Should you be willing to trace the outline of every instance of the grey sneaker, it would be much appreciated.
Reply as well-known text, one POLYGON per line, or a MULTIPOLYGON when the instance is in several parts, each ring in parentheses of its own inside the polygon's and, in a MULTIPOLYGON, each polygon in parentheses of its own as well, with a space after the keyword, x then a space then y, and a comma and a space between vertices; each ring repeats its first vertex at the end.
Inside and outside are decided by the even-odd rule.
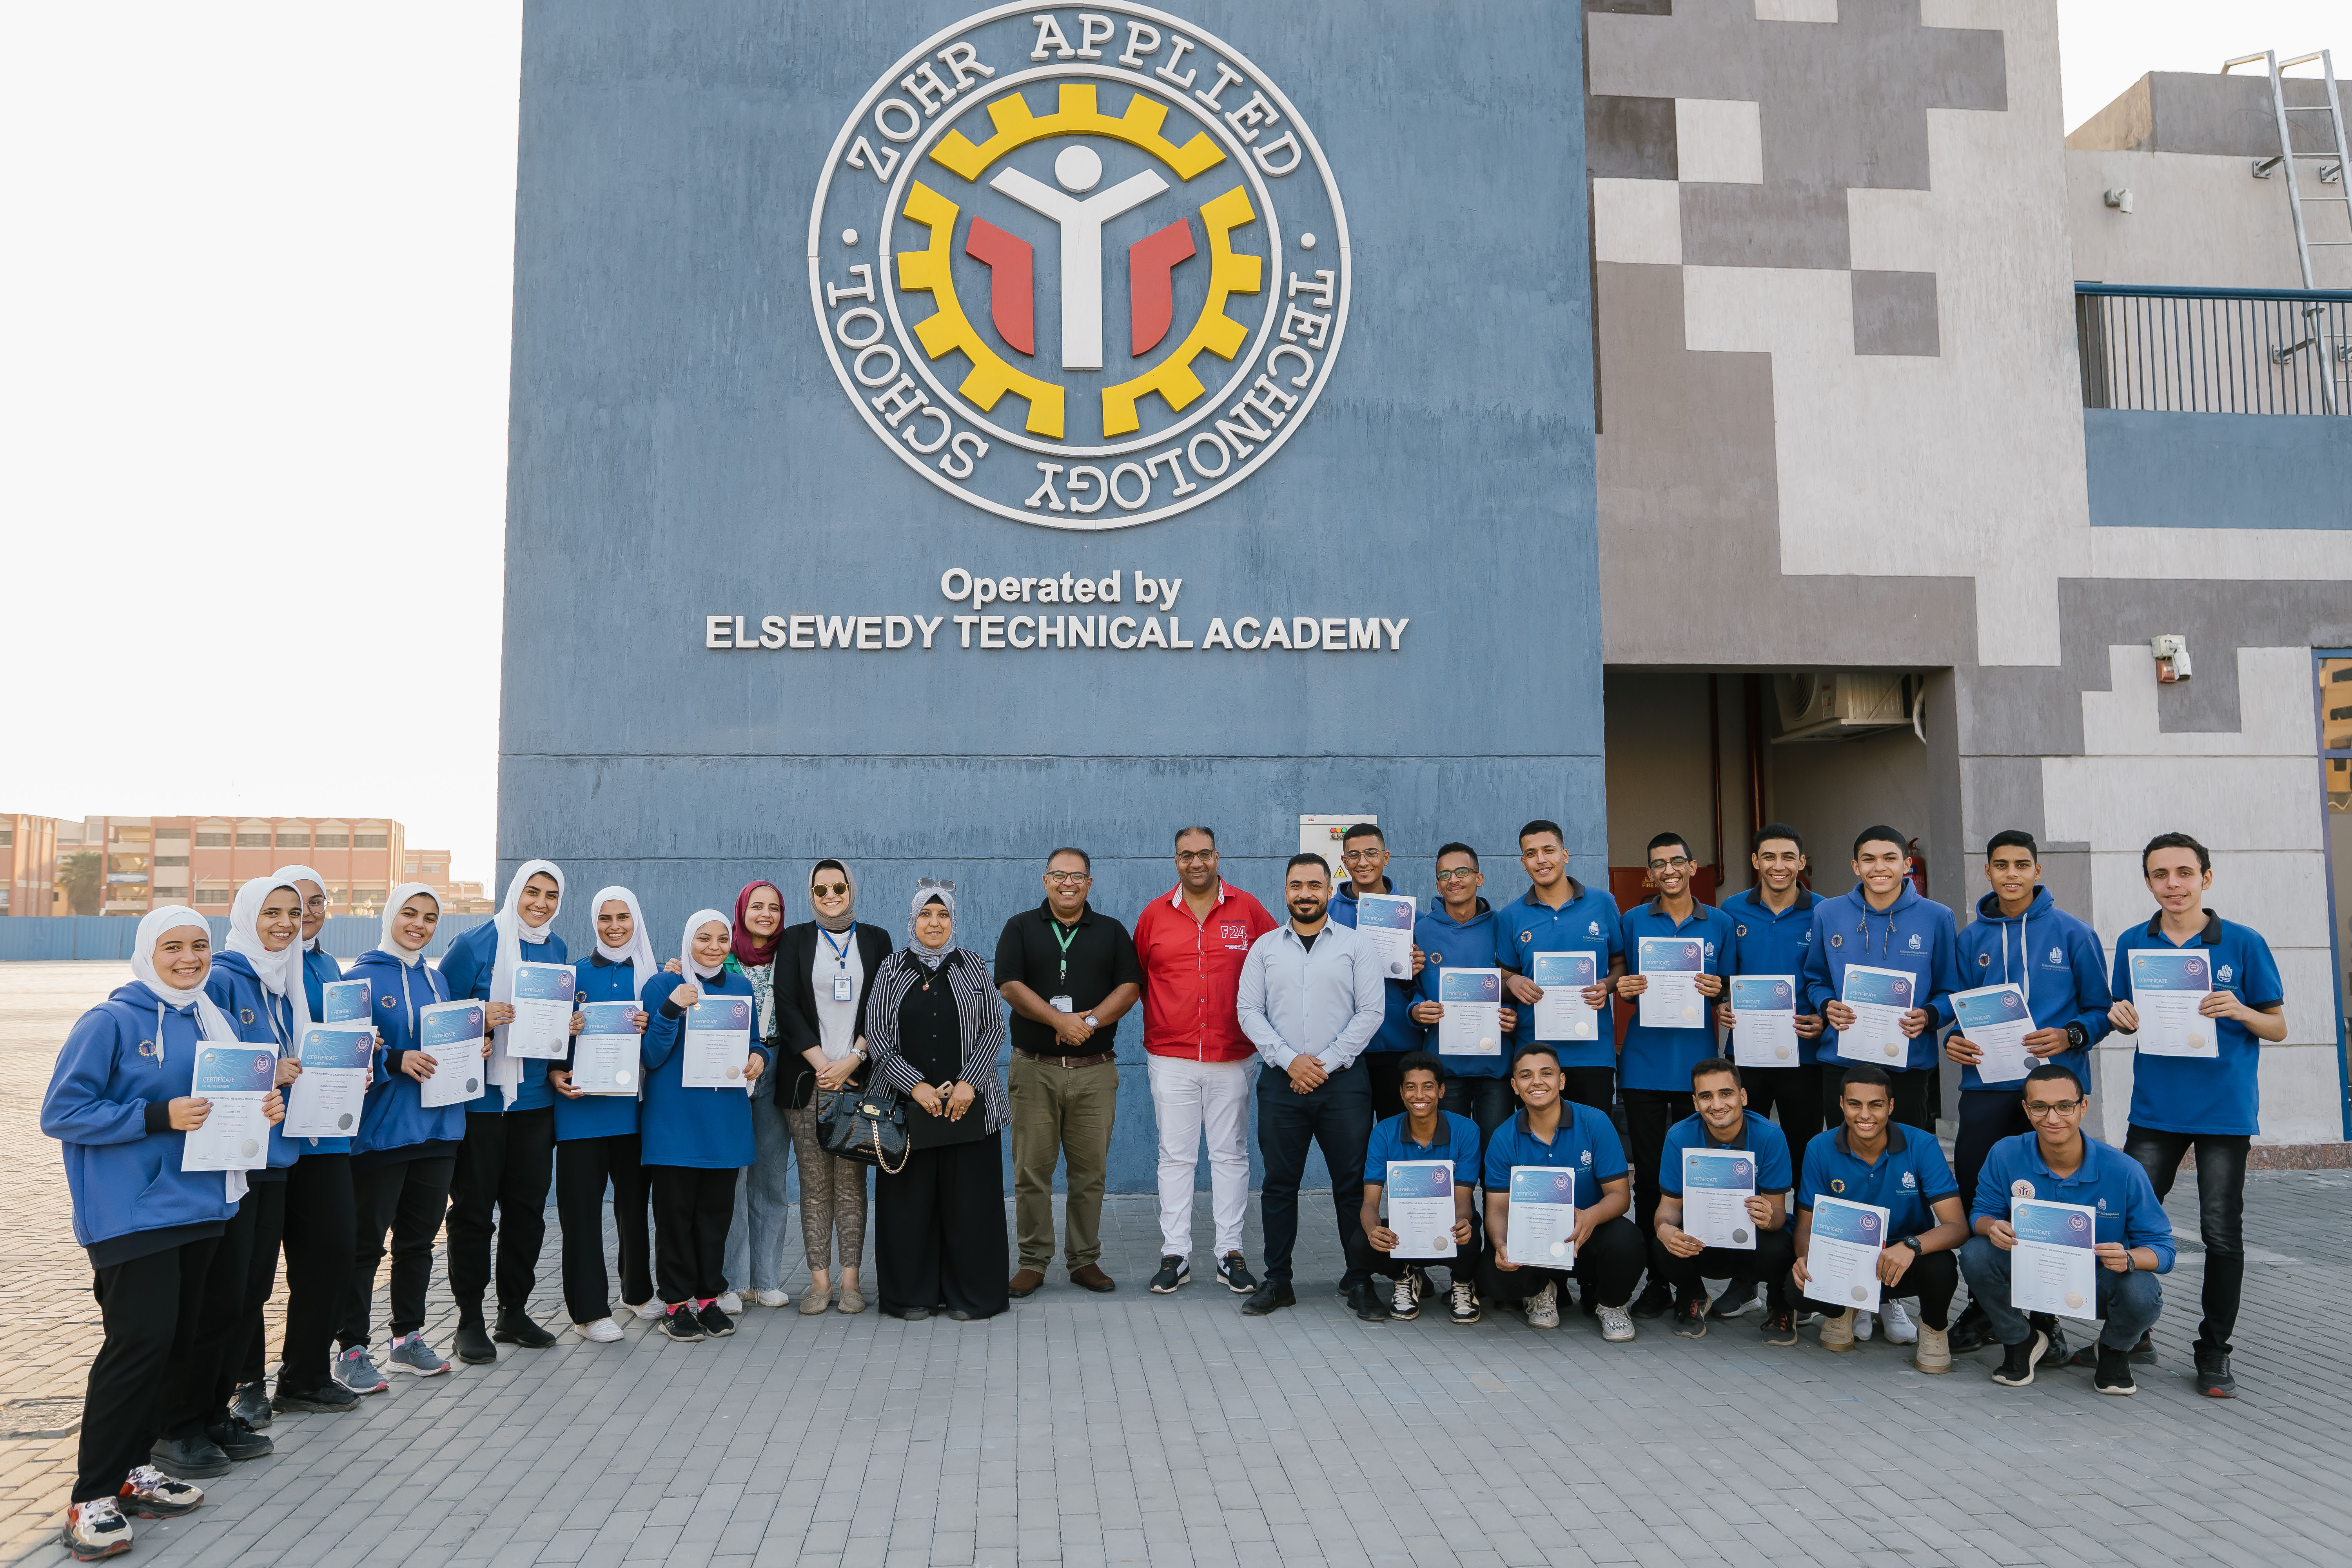
POLYGON ((1636 1331, 1633 1320, 1627 1306, 1612 1307, 1604 1304, 1599 1307, 1597 1314, 1604 1341, 1611 1342, 1624 1342, 1635 1338, 1636 1331))
POLYGON ((1528 1327, 1540 1330, 1557 1329, 1559 1323, 1556 1282, 1548 1281, 1528 1299, 1525 1310, 1525 1317, 1528 1327))
POLYGON ((383 1393, 389 1384, 374 1363, 370 1346, 361 1345, 342 1351, 331 1361, 331 1374, 334 1381, 355 1394, 365 1395, 383 1393))
POLYGON ((387 1363, 392 1369, 414 1375, 428 1377, 447 1374, 451 1364, 424 1341, 420 1332, 413 1332, 392 1341, 388 1348, 387 1363))

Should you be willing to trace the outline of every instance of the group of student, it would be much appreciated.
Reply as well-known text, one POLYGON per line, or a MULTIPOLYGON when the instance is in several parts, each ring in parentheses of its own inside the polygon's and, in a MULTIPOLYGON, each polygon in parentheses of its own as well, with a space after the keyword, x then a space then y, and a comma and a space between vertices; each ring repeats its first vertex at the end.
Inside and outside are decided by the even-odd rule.
MULTIPOLYGON (((2096 1386, 2126 1394, 2173 1257, 2160 1198, 2194 1149, 2208 1259, 2197 1385, 2224 1396, 2244 1256, 2239 1226, 2260 1043, 2284 1037, 2278 973, 2260 936, 2202 909, 2210 857, 2186 834, 2161 835, 2143 857, 2158 914, 2120 936, 2110 985, 2094 934, 2050 901, 2029 835, 1997 835, 1986 858, 1990 888, 1966 931, 1911 885, 1905 838, 1874 827, 1854 844, 1853 892, 1817 900, 1797 832, 1768 826, 1750 847, 1758 884, 1717 910, 1695 900, 1687 844, 1668 833, 1650 845, 1651 898, 1628 911, 1572 879, 1558 826, 1538 820, 1518 836, 1528 892, 1499 910, 1486 902, 1475 850, 1446 845, 1404 976, 1382 968, 1352 918, 1364 897, 1393 891, 1378 828, 1347 833, 1342 887, 1313 855, 1286 867, 1283 923, 1220 878, 1210 829, 1178 831, 1176 884, 1128 929, 1086 905, 1091 867, 1072 848, 1048 857, 1045 902, 1006 924, 994 981, 1016 1015, 1011 1094, 976 1062, 1003 1037, 971 955, 951 948, 952 883, 919 888, 905 954, 850 912, 855 883, 836 860, 813 873, 817 940, 793 944, 772 882, 688 919, 673 958, 657 960, 635 895, 611 887, 592 900, 597 952, 575 963, 573 1036, 589 1004, 632 1004, 641 1066, 635 1094, 582 1094, 570 1062, 508 1052, 521 965, 570 963, 552 924, 564 879, 543 859, 519 868, 498 914, 425 963, 441 911, 422 883, 392 891, 379 944, 345 972, 317 942, 327 915, 324 879, 295 865, 237 889, 221 952, 196 910, 160 908, 140 922, 130 982, 80 1019, 61 1049, 41 1118, 62 1145, 78 1242, 89 1251, 106 1337, 91 1368, 64 1545, 84 1562, 130 1549, 132 1518, 184 1514, 203 1500, 198 1480, 268 1452, 272 1412, 338 1412, 386 1387, 383 1368, 431 1377, 451 1367, 422 1336, 433 1242, 446 1216, 459 1360, 555 1342, 529 1315, 552 1176, 563 1226, 565 1302, 583 1340, 617 1342, 601 1233, 607 1190, 618 1228, 624 1302, 677 1342, 731 1334, 745 1228, 781 1225, 782 1184, 752 1095, 684 1082, 686 1016, 698 1000, 744 997, 757 1018, 740 1071, 752 1089, 781 1065, 825 1090, 863 1080, 868 1039, 920 1020, 929 976, 950 976, 936 1105, 896 1045, 884 1075, 943 1121, 977 1102, 992 1134, 1010 1121, 1021 1197, 1070 1165, 1072 1279, 1090 1290, 1116 1288, 1078 1242, 1082 1160, 1097 1209, 1111 1105, 1076 1091, 1121 1012, 1141 1003, 1160 1139, 1161 1293, 1187 1283, 1195 1152, 1207 1134, 1221 1279, 1258 1316, 1291 1305, 1298 1186, 1311 1141, 1331 1170, 1349 1307, 1367 1321, 1417 1317, 1429 1281, 1381 1215, 1389 1165, 1434 1158, 1453 1164, 1452 1319, 1475 1323, 1487 1304, 1555 1328, 1570 1280, 1609 1341, 1667 1312, 1685 1337, 1763 1303, 1768 1341, 1795 1342, 1814 1211, 1828 1195, 1887 1210, 1879 1322, 1930 1372, 1997 1340, 2011 1384, 2064 1350, 2056 1322, 2007 1306, 2010 1200, 2084 1201, 2100 1213, 2096 1386), (2110 1029, 2135 1030, 2129 953, 2194 944, 2212 960, 2213 1057, 2139 1058, 2124 1152, 2083 1136, 2089 1047, 2110 1029), (281 1125, 327 986, 364 979, 376 1047, 350 1137, 288 1138, 281 1125), (1929 1121, 1937 1049, 1959 990, 2014 980, 2031 1001, 2034 1068, 2021 1084, 1983 1081, 1976 1046, 1954 1030, 1940 1048, 1963 1071, 1957 1173, 1945 1161, 1929 1121), (184 1142, 212 1112, 194 1084, 206 1046, 268 1048, 267 1161, 254 1169, 184 1171, 184 1142), (1684 1230, 1683 1151, 1752 1151, 1754 1248, 1709 1247, 1684 1230), (1744 1069, 1720 1054, 1730 977, 1798 975, 1800 1060, 1744 1069), (1916 979, 1901 1062, 1846 1066, 1836 1054, 1849 963, 1898 969, 1916 979), (1633 1022, 1619 1047, 1606 1020, 1612 998, 1636 1005, 1648 980, 1626 957, 1650 934, 1700 942, 1702 1016, 1675 1029, 1633 1022), (1511 1174, 1553 1169, 1575 1207, 1567 1268, 1511 1256, 1511 1174), (1448 967, 1499 971, 1507 1046, 1446 1052, 1441 979, 1448 967), (1592 1038, 1541 1038, 1535 954, 1589 957, 1592 1038), (1248 1164, 1235 1091, 1257 1100, 1266 1278, 1250 1276, 1239 1247, 1248 1164), (453 1001, 480 1005, 480 1043, 426 1050, 421 1022, 453 1001), (289 1300, 275 1394, 267 1392, 262 1311, 284 1254, 289 1300), (879 1026, 866 1005, 872 978, 905 971, 879 1026), (388 1249, 390 1320, 379 1352, 371 1307, 388 1249), (467 1097, 425 1090, 441 1073, 465 1074, 467 1097), (1959 1275, 1975 1305, 1947 1326, 1959 1275), (788 984, 817 1005, 777 1012, 788 984), (1735 1282, 1710 1305, 1704 1279, 1735 1282)), ((842 1215, 839 1310, 857 1311, 864 1168, 853 1200, 802 1165, 803 1190, 842 1215)), ((1034 1293, 1052 1248, 1050 1203, 1021 1219, 1023 1267, 995 1300, 1034 1293)), ((1824 1349, 1870 1336, 1873 1315, 1845 1308, 1822 1316, 1824 1349)), ((937 1215, 917 1245, 951 1252, 937 1215)))

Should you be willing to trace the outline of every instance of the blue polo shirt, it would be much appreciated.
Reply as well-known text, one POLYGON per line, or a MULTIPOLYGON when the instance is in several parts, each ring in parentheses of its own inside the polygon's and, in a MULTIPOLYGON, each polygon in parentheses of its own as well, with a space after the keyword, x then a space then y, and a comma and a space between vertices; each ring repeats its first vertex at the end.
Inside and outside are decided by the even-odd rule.
MULTIPOLYGON (((2211 1059, 2136 1055, 2130 1124, 2153 1131, 2249 1137, 2259 1132, 2258 1040, 2241 1023, 2216 1019, 2217 1056, 2211 1059)), ((2284 1001, 2283 983, 2271 952, 2260 934, 2207 910, 2205 930, 2190 940, 2207 947, 2214 988, 2233 992, 2248 1007, 2263 1008, 2284 1001)), ((2183 947, 2160 933, 2160 913, 2143 927, 2133 927, 2117 938, 2111 984, 2117 999, 2131 998, 2128 954, 2137 950, 2183 947)))
MULTIPOLYGON (((1623 1004, 1634 1016, 1622 1042, 1620 1084, 1624 1089, 1688 1093, 1691 1087, 1691 1070, 1699 1061, 1719 1054, 1714 1020, 1717 998, 1702 998, 1702 1025, 1696 1028, 1651 1028, 1640 1023, 1638 999, 1623 1004)), ((1733 928, 1733 921, 1717 908, 1695 902, 1691 916, 1678 923, 1664 910, 1660 900, 1654 899, 1628 911, 1622 917, 1622 937, 1629 973, 1638 969, 1639 942, 1645 938, 1677 937, 1703 942, 1702 973, 1720 976, 1733 928)))
POLYGON ((1415 1144, 1408 1136, 1409 1118, 1403 1114, 1381 1121, 1372 1128, 1367 1148, 1363 1180, 1368 1184, 1384 1184, 1387 1165, 1391 1161, 1426 1161, 1442 1158, 1451 1160, 1456 1183, 1475 1186, 1480 1176, 1478 1131, 1475 1122, 1465 1116, 1441 1110, 1437 1143, 1415 1144))
POLYGON ((1484 1170, 1484 1184, 1490 1193, 1508 1193, 1511 1168, 1517 1165, 1566 1167, 1577 1170, 1576 1198, 1578 1207, 1591 1207, 1600 1200, 1601 1184, 1626 1176, 1629 1171, 1622 1144, 1608 1116, 1579 1103, 1563 1100, 1560 1121, 1549 1143, 1530 1131, 1524 1108, 1494 1130, 1487 1142, 1484 1170))
MULTIPOLYGON (((1417 915, 1413 941, 1424 952, 1424 965, 1416 984, 1415 1001, 1439 1002, 1442 974, 1448 968, 1496 968, 1505 962, 1498 952, 1499 918, 1482 897, 1470 921, 1457 923, 1445 912, 1441 897, 1432 896, 1429 909, 1417 915)), ((1442 1057, 1447 1078, 1507 1078, 1512 1052, 1507 1046, 1491 1057, 1456 1055, 1442 1057)), ((1433 1027, 1427 1030, 1425 1049, 1437 1052, 1439 1030, 1433 1027)), ((1532 1011, 1506 994, 1503 1005, 1522 1011, 1532 1011)))
MULTIPOLYGON (((1594 956, 1596 976, 1606 976, 1612 960, 1624 952, 1619 915, 1612 898, 1569 877, 1570 900, 1556 910, 1541 901, 1533 889, 1517 901, 1496 911, 1497 963, 1525 975, 1531 975, 1535 952, 1589 952, 1594 956)), ((1587 1042, 1558 1043, 1561 1066, 1571 1068, 1615 1067, 1616 1044, 1605 1016, 1598 1040, 1587 1042)), ((1513 1003, 1518 1014, 1513 1047, 1535 1043, 1534 1009, 1513 1003)))
MULTIPOLYGON (((2037 887, 2024 914, 2014 918, 2000 913, 1998 895, 1989 892, 1978 902, 1975 921, 1958 935, 1958 952, 1963 990, 2014 983, 2024 992, 2035 1030, 2081 1024, 2088 1038, 2083 1047, 2064 1049, 2045 1059, 2068 1068, 2089 1084, 2091 1047, 2112 1030, 2107 1013, 2111 1001, 2102 943, 2087 925, 2057 906, 2046 888, 2037 887)), ((2018 1094, 2017 1083, 1986 1085, 1974 1064, 1962 1067, 1960 1089, 2018 1094)))
POLYGON ((1688 1149, 1740 1150, 1754 1153, 1757 1171, 1756 1191, 1760 1194, 1790 1191, 1793 1184, 1793 1172, 1786 1136, 1775 1123, 1746 1111, 1744 1124, 1734 1141, 1719 1143, 1713 1141, 1702 1118, 1696 1114, 1674 1124, 1667 1132, 1659 1177, 1661 1192, 1679 1197, 1683 1191, 1683 1152, 1688 1149))
POLYGON ((2037 1135, 2031 1131, 2000 1140, 1989 1152, 1979 1181, 1972 1219, 1979 1217, 2010 1218, 2012 1199, 2026 1198, 2085 1206, 2095 1210, 2095 1240, 2151 1248, 2158 1258, 2158 1273, 2169 1272, 2176 1258, 2171 1224, 2140 1163, 2110 1145, 2084 1136, 2084 1160, 2071 1177, 2053 1175, 2041 1152, 2037 1135))
MULTIPOLYGON (((1790 975, 1801 999, 1804 962, 1812 942, 1812 910, 1817 900, 1811 891, 1800 886, 1790 909, 1775 913, 1763 902, 1759 888, 1751 888, 1727 900, 1720 908, 1733 924, 1722 971, 1725 975, 1790 975)), ((1818 1060, 1819 1040, 1799 1037, 1799 1061, 1810 1064, 1818 1060)), ((1810 1005, 1801 1002, 1799 1012, 1810 1012, 1810 1005)))
POLYGON ((1822 1195, 1886 1208, 1890 1240, 1917 1234, 1935 1226, 1931 1205, 1937 1200, 1960 1194, 1937 1140, 1914 1128, 1889 1122, 1886 1145, 1874 1165, 1848 1151, 1846 1129, 1842 1125, 1815 1136, 1808 1144, 1795 1201, 1799 1211, 1810 1211, 1822 1195))

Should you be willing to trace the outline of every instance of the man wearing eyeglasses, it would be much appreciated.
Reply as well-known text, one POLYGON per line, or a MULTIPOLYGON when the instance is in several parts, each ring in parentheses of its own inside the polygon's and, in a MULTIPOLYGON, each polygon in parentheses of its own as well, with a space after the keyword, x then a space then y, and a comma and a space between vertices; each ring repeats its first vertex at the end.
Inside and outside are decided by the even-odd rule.
MULTIPOLYGON (((1384 977, 1386 1008, 1381 1026, 1363 1055, 1370 1080, 1374 1121, 1402 1114, 1401 1063, 1406 1054, 1425 1048, 1425 1032, 1412 1016, 1416 980, 1424 963, 1417 947, 1411 975, 1402 979, 1384 977)), ((1357 928, 1361 896, 1395 893, 1385 871, 1391 857, 1379 826, 1363 822, 1348 827, 1343 834, 1341 860, 1349 877, 1330 906, 1331 920, 1351 929, 1357 928)))
POLYGON ((1000 993, 1012 1009, 1010 1087, 1019 1268, 1007 1284, 1011 1296, 1026 1298, 1042 1286, 1054 1253, 1052 1192, 1055 1165, 1067 1162, 1065 1256, 1072 1281, 1091 1291, 1109 1292, 1116 1284, 1100 1267, 1099 1220, 1116 1103, 1115 1024, 1139 999, 1142 977, 1134 945, 1122 923, 1089 906, 1090 861, 1083 849, 1064 847, 1050 854, 1044 876, 1045 901, 1006 921, 998 944, 993 973, 1000 993))
MULTIPOLYGON (((1468 845, 1456 842, 1443 846, 1436 859, 1437 897, 1416 921, 1415 942, 1423 957, 1412 1018, 1426 1030, 1439 1027, 1444 1010, 1440 999, 1444 972, 1448 968, 1498 968, 1501 956, 1499 918, 1479 893, 1485 880, 1476 852, 1468 845)), ((1481 1160, 1488 1136, 1517 1109, 1509 1083, 1510 1051, 1500 1048, 1491 1057, 1457 1054, 1441 1058, 1446 1068, 1443 1110, 1469 1118, 1478 1130, 1481 1160)), ((1506 1041, 1517 1026, 1517 1009, 1507 1004, 1499 1009, 1498 1023, 1506 1041)))
POLYGON ((2141 1164, 2130 1155, 2083 1134, 2080 1127, 2090 1100, 2074 1068, 2047 1061, 2026 1075, 2021 1104, 2032 1130, 1996 1142, 1982 1166, 1973 1207, 1974 1236, 1962 1247, 1959 1266, 2005 1354, 1991 1381, 2011 1387, 2031 1384, 2050 1344, 2049 1336, 2011 1305, 2014 1235, 2011 1223, 2012 1202, 2022 1199, 2077 1205, 2094 1210, 2095 1250, 2095 1311, 2105 1321, 2097 1340, 2094 1387, 2099 1394, 2127 1396, 2136 1393, 2130 1352, 2161 1315, 2162 1293, 2156 1276, 2170 1271, 2176 1259, 2171 1225, 2141 1164))

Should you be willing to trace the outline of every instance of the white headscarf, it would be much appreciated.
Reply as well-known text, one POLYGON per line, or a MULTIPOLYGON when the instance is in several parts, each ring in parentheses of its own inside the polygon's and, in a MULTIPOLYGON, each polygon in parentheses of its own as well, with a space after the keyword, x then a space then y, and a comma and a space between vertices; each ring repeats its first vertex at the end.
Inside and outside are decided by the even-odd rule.
MULTIPOLYGON (((273 875, 279 886, 291 885, 302 879, 314 883, 324 894, 328 885, 325 879, 313 868, 297 864, 279 868, 273 875)), ((323 924, 319 935, 306 940, 298 940, 298 946, 306 951, 317 951, 323 937, 323 924)), ((303 899, 307 910, 307 899, 298 885, 295 889, 303 899)))
MULTIPOLYGON (((213 1002, 201 984, 190 991, 166 985, 154 965, 153 955, 156 945, 169 931, 189 926, 204 932, 209 942, 211 927, 204 915, 185 906, 169 906, 153 910, 142 918, 136 931, 131 964, 134 977, 158 999, 159 1006, 154 1043, 158 1066, 164 1060, 163 1011, 193 1007, 202 1039, 230 1046, 240 1043, 232 1024, 213 1002)), ((224 1173, 226 1201, 239 1202, 247 1189, 248 1178, 242 1169, 224 1173)))
POLYGON ((909 951, 929 969, 937 970, 953 950, 952 923, 956 914, 956 901, 952 890, 933 886, 918 888, 910 908, 909 951), (926 945, 916 928, 915 920, 926 906, 936 901, 945 908, 951 923, 950 933, 947 942, 936 948, 926 945))
POLYGON ((694 936, 704 926, 714 921, 725 928, 731 941, 733 928, 731 919, 720 910, 707 909, 698 911, 689 918, 684 929, 679 955, 681 971, 688 984, 695 984, 697 980, 715 980, 724 973, 725 958, 718 965, 706 968, 696 960, 693 952, 694 936))
MULTIPOLYGON (((511 1005, 516 966, 522 961, 520 950, 525 931, 531 931, 533 942, 544 942, 551 933, 552 914, 546 925, 528 929, 520 920, 519 900, 530 877, 544 873, 557 883, 559 913, 563 880, 562 872, 552 862, 534 858, 520 867, 510 879, 502 907, 494 918, 496 935, 495 957, 488 1003, 511 1005)), ((518 1095, 522 1075, 522 1059, 509 1056, 505 1050, 508 1025, 495 1030, 499 1048, 493 1053, 487 1074, 488 1081, 501 1089, 505 1106, 510 1110, 518 1095)))
POLYGON ((590 903, 589 913, 593 927, 604 901, 618 900, 626 905, 632 921, 632 934, 628 944, 618 949, 606 945, 598 935, 595 952, 609 963, 628 963, 634 967, 634 994, 641 1001, 644 986, 661 969, 652 950, 640 904, 632 891, 623 887, 609 887, 600 889, 590 903))
POLYGON ((431 886, 417 881, 400 885, 393 889, 384 905, 378 950, 413 969, 424 963, 424 947, 431 945, 430 940, 413 952, 400 945, 394 935, 394 928, 400 910, 413 895, 422 894, 434 900, 437 911, 440 898, 431 886))
POLYGON ((281 888, 300 894, 289 880, 274 876, 248 880, 236 890, 231 908, 226 951, 241 954, 251 963, 267 994, 283 996, 290 1008, 293 1026, 288 1038, 280 1042, 280 1056, 292 1055, 310 1024, 304 977, 303 949, 299 934, 275 953, 268 951, 257 931, 257 918, 270 893, 281 888))

